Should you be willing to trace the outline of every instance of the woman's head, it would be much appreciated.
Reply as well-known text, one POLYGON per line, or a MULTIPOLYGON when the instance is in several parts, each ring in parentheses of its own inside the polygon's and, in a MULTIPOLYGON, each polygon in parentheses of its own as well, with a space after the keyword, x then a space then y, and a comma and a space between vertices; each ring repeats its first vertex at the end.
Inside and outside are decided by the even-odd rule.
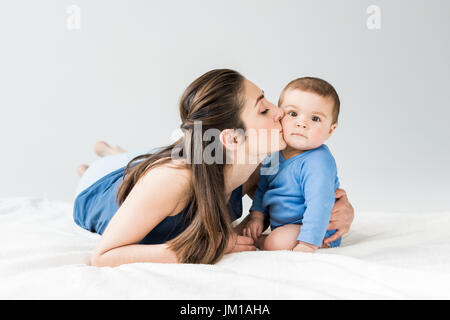
POLYGON ((182 96, 179 107, 182 124, 186 127, 193 126, 195 121, 201 121, 204 128, 216 128, 220 130, 231 128, 243 128, 243 124, 239 116, 243 106, 244 92, 244 77, 236 71, 225 69, 220 69, 207 72, 195 80, 187 87, 182 96))
POLYGON ((242 75, 235 71, 227 69, 220 69, 207 72, 192 82, 183 93, 179 106, 181 122, 181 128, 184 133, 184 138, 179 140, 179 148, 175 148, 172 157, 176 157, 182 148, 183 157, 189 162, 199 163, 205 161, 210 164, 213 162, 223 164, 226 160, 225 148, 230 145, 230 136, 245 131, 245 126, 241 118, 241 113, 244 107, 245 101, 244 83, 245 79, 242 75), (211 143, 212 139, 214 148, 206 149, 211 143))
POLYGON ((267 100, 264 95, 264 91, 247 79, 244 82, 245 104, 242 110, 241 118, 246 127, 246 154, 250 157, 256 156, 260 159, 265 157, 270 153, 283 149, 287 146, 283 138, 282 131, 282 127, 280 121, 284 114, 282 110, 267 100))
POLYGON ((154 167, 171 161, 175 155, 184 159, 183 167, 192 171, 192 199, 189 204, 187 219, 187 228, 179 235, 168 242, 170 248, 175 251, 180 261, 192 263, 214 263, 222 257, 225 251, 229 237, 232 233, 231 222, 226 201, 224 171, 229 159, 229 153, 243 152, 247 155, 258 155, 284 148, 280 122, 282 112, 263 97, 260 89, 237 72, 229 69, 219 69, 206 72, 189 85, 182 96, 180 103, 181 126, 185 136, 155 154, 140 155, 129 162, 125 171, 123 182, 119 188, 117 198, 119 205, 123 203, 129 193, 138 180, 154 167), (279 146, 269 149, 274 145, 267 130, 278 132, 276 139, 279 146), (137 160, 144 160, 133 166, 130 165, 137 160), (262 139, 264 148, 257 148, 262 139), (246 131, 251 133, 246 135, 246 131))
MULTIPOLYGON (((240 161, 249 160, 250 157, 259 156, 265 157, 269 153, 282 149, 286 146, 282 136, 280 120, 283 114, 282 110, 265 99, 263 91, 236 71, 227 69, 219 69, 207 72, 190 84, 183 94, 180 104, 180 115, 182 122, 181 127, 187 136, 184 142, 191 141, 190 137, 196 138, 195 142, 204 145, 196 150, 203 151, 207 145, 211 145, 210 141, 214 139, 217 144, 215 149, 220 146, 226 154, 223 159, 228 163, 236 163, 236 154, 245 155, 240 161), (195 136, 194 131, 199 131, 195 136)), ((205 157, 211 158, 210 154, 195 155, 203 161, 208 161, 205 157)), ((223 161, 216 156, 214 161, 223 161)), ((185 144, 183 148, 190 148, 185 144)), ((191 151, 194 152, 193 145, 191 151)), ((191 152, 191 157, 195 156, 191 152)))

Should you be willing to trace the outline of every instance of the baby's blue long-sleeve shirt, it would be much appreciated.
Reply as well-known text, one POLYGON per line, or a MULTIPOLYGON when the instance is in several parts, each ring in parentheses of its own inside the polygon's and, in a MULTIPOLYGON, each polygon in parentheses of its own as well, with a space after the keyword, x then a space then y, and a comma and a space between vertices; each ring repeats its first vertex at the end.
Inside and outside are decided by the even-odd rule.
POLYGON ((280 151, 273 153, 264 160, 260 172, 260 176, 257 188, 250 211, 257 210, 269 216, 272 229, 287 224, 302 223, 302 228, 297 240, 320 247, 325 236, 331 216, 331 212, 335 202, 335 191, 339 186, 336 164, 334 158, 326 144, 315 149, 306 151, 286 160, 280 151), (278 157, 278 171, 273 164, 277 162, 278 157))

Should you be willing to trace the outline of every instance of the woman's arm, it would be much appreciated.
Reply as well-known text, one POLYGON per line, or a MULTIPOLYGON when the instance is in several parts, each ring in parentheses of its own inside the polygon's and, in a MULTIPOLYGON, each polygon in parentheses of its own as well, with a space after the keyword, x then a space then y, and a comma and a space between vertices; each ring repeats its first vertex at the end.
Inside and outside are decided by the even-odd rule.
POLYGON ((329 225, 327 230, 331 230, 338 229, 335 233, 322 241, 326 244, 329 244, 348 232, 354 218, 354 210, 347 197, 346 192, 342 189, 337 189, 335 193, 335 198, 337 199, 332 210, 332 213, 329 225))
POLYGON ((143 262, 168 263, 178 263, 177 257, 173 251, 168 248, 166 243, 161 244, 147 245, 138 244, 127 245, 109 250, 99 256, 93 255, 91 259, 91 265, 99 267, 106 266, 110 266, 112 267, 130 263, 143 262))
POLYGON ((161 166, 152 169, 138 181, 109 223, 91 257, 91 265, 98 266, 115 266, 123 264, 139 262, 151 262, 178 263, 177 258, 174 252, 168 248, 167 244, 148 245, 138 244, 152 229, 168 216, 174 213, 176 209, 186 202, 191 193, 190 178, 188 173, 183 169, 176 169, 165 166, 161 166))

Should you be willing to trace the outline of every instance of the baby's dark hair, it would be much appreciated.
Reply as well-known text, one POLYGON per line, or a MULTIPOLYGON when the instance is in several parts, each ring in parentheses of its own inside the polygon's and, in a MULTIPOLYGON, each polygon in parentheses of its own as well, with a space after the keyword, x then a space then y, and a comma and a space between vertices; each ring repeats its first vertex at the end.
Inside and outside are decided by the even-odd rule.
POLYGON ((322 79, 313 77, 303 77, 290 81, 282 91, 278 102, 278 106, 281 106, 283 100, 284 94, 288 89, 296 89, 300 90, 314 93, 326 98, 329 97, 333 100, 333 114, 332 124, 337 123, 340 110, 340 102, 339 97, 336 91, 333 86, 326 81, 322 79))

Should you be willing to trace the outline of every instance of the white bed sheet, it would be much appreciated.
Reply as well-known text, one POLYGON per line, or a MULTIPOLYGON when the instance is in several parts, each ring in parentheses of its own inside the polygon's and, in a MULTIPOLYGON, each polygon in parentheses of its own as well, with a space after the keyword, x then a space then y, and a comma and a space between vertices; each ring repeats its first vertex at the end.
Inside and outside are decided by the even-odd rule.
POLYGON ((315 254, 295 253, 287 251, 271 252, 262 251, 228 254, 216 265, 136 263, 113 268, 107 267, 99 268, 88 265, 90 255, 100 236, 77 227, 72 219, 72 204, 39 198, 0 198, 0 298, 5 299, 239 299, 450 299, 450 293, 450 212, 423 213, 357 212, 351 232, 344 237, 340 248, 322 249, 315 254))

